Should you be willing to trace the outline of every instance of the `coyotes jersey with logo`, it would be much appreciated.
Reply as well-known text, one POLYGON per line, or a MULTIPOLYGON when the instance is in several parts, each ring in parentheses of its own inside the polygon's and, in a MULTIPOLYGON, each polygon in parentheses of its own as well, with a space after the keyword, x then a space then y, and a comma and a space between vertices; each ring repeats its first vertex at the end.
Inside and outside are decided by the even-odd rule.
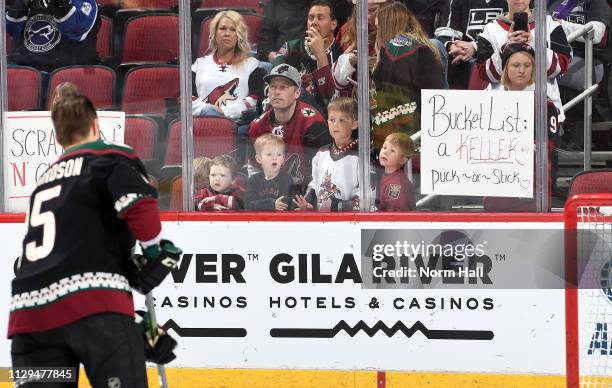
POLYGON ((416 205, 414 189, 412 184, 405 173, 404 169, 401 168, 390 174, 384 174, 380 179, 377 201, 377 206, 380 211, 399 211, 416 210, 416 205))
POLYGON ((126 274, 126 267, 136 238, 143 242, 151 243, 160 238, 161 228, 156 200, 157 192, 149 183, 144 166, 131 148, 95 141, 68 149, 38 180, 38 185, 31 195, 27 220, 28 229, 23 242, 23 253, 14 266, 16 276, 12 283, 12 295, 8 331, 8 335, 48 330, 65 325, 89 315, 104 312, 112 312, 133 316, 134 312, 132 296, 126 274))
POLYGON ((441 27, 438 27, 435 32, 435 37, 445 42, 456 40, 462 40, 470 42, 475 42, 486 24, 494 20, 501 14, 508 11, 507 0, 451 0, 450 11, 448 15, 440 23, 441 27))
POLYGON ((96 49, 97 33, 100 26, 100 18, 96 2, 92 0, 71 0, 67 14, 60 19, 46 13, 34 13, 31 8, 25 6, 23 0, 18 0, 15 5, 7 10, 6 19, 6 29, 17 45, 13 60, 20 65, 32 66, 40 70, 50 72, 59 67, 74 65, 91 65, 99 63, 99 57, 96 49))
POLYGON ((354 139, 349 145, 341 149, 337 148, 334 144, 321 148, 314 157, 312 161, 312 180, 308 186, 308 191, 313 190, 316 196, 316 208, 319 210, 359 210, 359 193, 358 140, 354 139))
POLYGON ((207 103, 216 106, 222 110, 225 116, 231 119, 236 119, 240 117, 244 111, 251 108, 255 108, 255 101, 253 97, 249 98, 249 79, 251 75, 259 66, 259 62, 257 59, 250 57, 237 64, 228 64, 218 61, 215 54, 211 54, 204 57, 197 58, 192 67, 192 71, 195 75, 195 86, 197 93, 198 101, 194 100, 192 105, 194 114, 198 114, 203 105, 200 103, 207 103))
POLYGON ((249 136, 253 142, 262 134, 271 133, 283 138, 285 145, 285 162, 283 166, 283 171, 290 175, 295 184, 304 183, 304 178, 310 176, 312 158, 318 149, 332 141, 324 118, 317 110, 305 102, 297 100, 293 115, 289 122, 281 125, 276 122, 273 108, 267 111, 251 123, 249 130, 249 136))

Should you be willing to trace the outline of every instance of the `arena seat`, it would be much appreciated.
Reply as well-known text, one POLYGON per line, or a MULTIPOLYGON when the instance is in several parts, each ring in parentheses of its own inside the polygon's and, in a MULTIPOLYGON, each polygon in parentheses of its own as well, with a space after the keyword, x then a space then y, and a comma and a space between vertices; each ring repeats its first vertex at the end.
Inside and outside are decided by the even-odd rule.
POLYGON ((41 75, 38 70, 30 67, 18 67, 9 67, 7 70, 8 111, 33 110, 40 109, 41 105, 41 75))
MULTIPOLYGON (((205 156, 212 158, 222 154, 233 154, 235 147, 236 126, 234 122, 228 119, 219 117, 193 117, 194 157, 205 156)), ((174 165, 182 163, 182 153, 180 120, 176 120, 169 125, 168 138, 166 152, 164 160, 164 165, 174 165)))
POLYGON ((113 98, 115 90, 115 72, 111 69, 107 67, 98 65, 92 65, 88 66, 70 66, 57 69, 51 73, 47 95, 47 106, 50 110, 52 94, 58 84, 65 82, 72 82, 78 87, 82 94, 86 96, 93 102, 97 109, 113 109, 115 106, 113 98))

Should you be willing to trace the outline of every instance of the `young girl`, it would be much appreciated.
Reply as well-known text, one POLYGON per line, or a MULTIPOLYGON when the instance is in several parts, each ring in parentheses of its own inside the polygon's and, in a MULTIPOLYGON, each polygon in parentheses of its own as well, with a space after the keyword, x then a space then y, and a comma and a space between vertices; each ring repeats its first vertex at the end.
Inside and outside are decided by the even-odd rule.
POLYGON ((412 183, 408 178, 404 168, 409 159, 415 154, 415 147, 409 135, 402 133, 392 133, 386 137, 379 155, 379 162, 384 169, 384 173, 379 183, 377 199, 377 206, 380 211, 397 211, 416 210, 415 194, 412 183))

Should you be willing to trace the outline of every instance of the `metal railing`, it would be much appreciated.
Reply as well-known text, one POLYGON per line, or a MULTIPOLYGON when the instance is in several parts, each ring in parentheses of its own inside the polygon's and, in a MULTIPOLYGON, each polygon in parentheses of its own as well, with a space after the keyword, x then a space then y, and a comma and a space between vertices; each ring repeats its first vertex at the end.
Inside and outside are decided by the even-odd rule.
POLYGON ((571 43, 580 37, 584 37, 585 43, 585 64, 584 91, 563 106, 563 110, 567 111, 583 100, 584 100, 584 166, 584 171, 592 169, 592 153, 591 149, 592 131, 592 96, 597 90, 599 85, 593 83, 593 47, 594 29, 593 24, 590 22, 584 25, 582 29, 571 34, 567 38, 568 43, 571 43))

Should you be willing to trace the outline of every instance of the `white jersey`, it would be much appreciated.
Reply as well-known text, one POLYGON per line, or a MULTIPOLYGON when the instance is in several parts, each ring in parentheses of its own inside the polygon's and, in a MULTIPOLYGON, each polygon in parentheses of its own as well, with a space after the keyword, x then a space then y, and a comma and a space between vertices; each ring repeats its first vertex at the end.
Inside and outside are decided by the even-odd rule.
POLYGON ((327 146, 321 148, 314 157, 312 161, 312 180, 308 186, 308 191, 314 190, 317 200, 316 207, 320 210, 359 210, 359 193, 358 140, 353 140, 350 144, 342 149, 338 149, 334 144, 327 146))
MULTIPOLYGON (((486 79, 493 84, 500 83, 502 72, 502 52, 508 42, 507 37, 512 21, 502 16, 494 21, 487 24, 478 38, 478 45, 477 60, 479 64, 479 71, 481 78, 486 79)), ((564 118, 557 80, 566 70, 572 55, 571 47, 567 42, 565 34, 560 24, 547 14, 546 20, 547 38, 546 63, 548 83, 547 88, 547 94, 554 104, 560 111, 559 119, 563 122, 564 118)), ((532 36, 534 38, 536 26, 531 18, 529 25, 532 36)), ((528 43, 535 49, 535 38, 528 43)))
POLYGON ((250 57, 237 64, 227 64, 217 61, 214 53, 197 59, 192 66, 192 70, 195 74, 195 84, 198 97, 193 99, 192 106, 193 114, 198 115, 207 104, 215 105, 222 110, 225 116, 231 119, 238 119, 246 109, 255 108, 255 100, 249 96, 249 78, 251 74, 259 65, 259 60, 250 57))

